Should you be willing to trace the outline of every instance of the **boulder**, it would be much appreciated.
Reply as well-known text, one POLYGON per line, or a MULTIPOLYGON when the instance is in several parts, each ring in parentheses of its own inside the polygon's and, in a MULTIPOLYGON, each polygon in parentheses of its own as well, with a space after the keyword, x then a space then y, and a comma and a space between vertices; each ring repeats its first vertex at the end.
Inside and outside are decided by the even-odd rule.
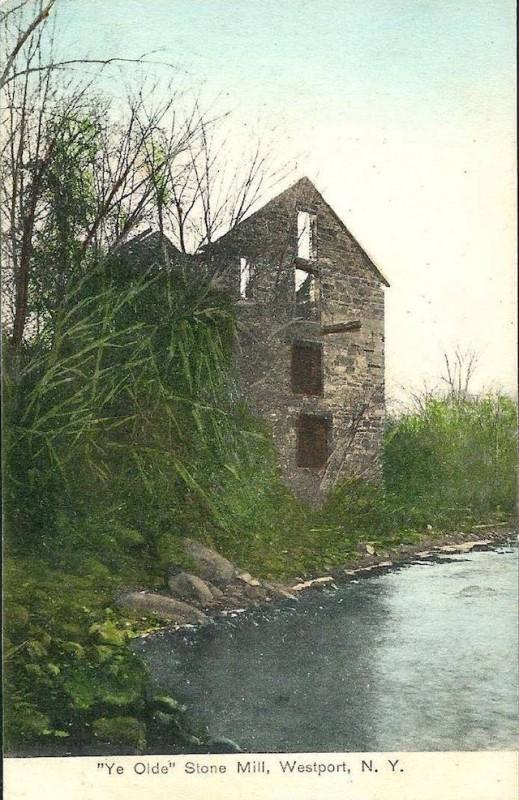
POLYGON ((173 598, 157 594, 146 592, 130 592, 119 597, 117 601, 119 605, 126 607, 144 614, 152 614, 173 622, 177 624, 201 624, 209 622, 209 618, 201 611, 193 606, 173 598))
POLYGON ((262 583, 263 587, 267 590, 268 595, 274 599, 294 599, 295 595, 283 586, 279 584, 263 581, 262 583))
POLYGON ((211 754, 238 753, 242 753, 243 751, 237 743, 227 737, 221 736, 219 737, 213 737, 208 740, 207 745, 207 752, 211 754))
POLYGON ((246 572, 236 572, 236 578, 249 586, 258 587, 261 585, 259 580, 253 578, 250 573, 246 572))
POLYGON ((242 583, 237 583, 233 585, 233 589, 235 596, 240 596, 252 600, 262 601, 267 599, 268 591, 257 582, 257 584, 242 583))
POLYGON ((189 573, 181 572, 177 574, 169 577, 168 584, 171 594, 176 598, 183 601, 190 601, 203 606, 212 604, 214 600, 214 596, 209 586, 205 581, 198 577, 189 573))
POLYGON ((471 543, 473 544, 472 550, 477 551, 487 550, 491 548, 492 542, 489 538, 484 540, 479 540, 475 542, 471 543))
POLYGON ((218 553, 207 547, 189 538, 184 538, 184 545, 186 552, 193 560, 201 577, 218 585, 224 585, 232 581, 236 574, 236 569, 232 563, 218 553))
POLYGON ((221 589, 220 589, 210 582, 206 581, 205 583, 211 592, 214 600, 216 601, 221 600, 224 596, 224 594, 221 589))
POLYGON ((325 588, 328 584, 333 583, 333 576, 324 576, 318 578, 302 582, 295 585, 290 588, 294 592, 298 592, 303 591, 308 589, 321 590, 325 588))

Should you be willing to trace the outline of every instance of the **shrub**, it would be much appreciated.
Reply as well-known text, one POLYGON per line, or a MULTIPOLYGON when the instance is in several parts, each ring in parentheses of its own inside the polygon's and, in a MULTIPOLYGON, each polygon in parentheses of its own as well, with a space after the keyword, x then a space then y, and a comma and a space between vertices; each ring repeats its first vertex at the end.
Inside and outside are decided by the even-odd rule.
POLYGON ((480 397, 466 397, 429 398, 420 411, 409 413, 398 419, 391 419, 387 426, 384 447, 384 476, 386 489, 395 509, 399 508, 399 524, 409 521, 421 528, 428 523, 448 527, 508 517, 514 513, 516 502, 517 412, 513 400, 497 393, 480 397))
POLYGON ((225 302, 198 276, 165 273, 135 277, 122 289, 108 264, 100 264, 70 286, 61 306, 16 361, 6 364, 6 555, 7 676, 6 735, 11 752, 32 746, 41 749, 62 739, 75 751, 94 746, 102 733, 123 744, 121 719, 138 720, 127 727, 134 747, 148 747, 152 738, 162 737, 171 748, 188 738, 179 705, 170 697, 170 706, 164 710, 164 697, 155 709, 154 692, 144 665, 127 647, 132 633, 149 625, 112 609, 113 595, 124 585, 164 588, 165 579, 157 545, 166 532, 182 527, 184 534, 206 520, 217 525, 217 512, 208 493, 208 464, 219 466, 228 431, 235 432, 232 404, 226 388, 228 355, 232 321, 225 302), (183 510, 202 508, 191 516, 183 510), (166 311, 157 318, 159 303, 166 311))

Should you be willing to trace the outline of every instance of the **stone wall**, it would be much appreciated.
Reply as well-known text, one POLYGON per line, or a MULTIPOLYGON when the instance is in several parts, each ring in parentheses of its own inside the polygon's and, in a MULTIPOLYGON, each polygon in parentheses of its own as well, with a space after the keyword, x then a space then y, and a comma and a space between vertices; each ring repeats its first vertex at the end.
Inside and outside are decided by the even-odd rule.
POLYGON ((270 425, 279 453, 281 470, 286 481, 300 497, 317 503, 341 475, 352 474, 374 480, 380 480, 380 460, 384 415, 384 279, 359 245, 308 180, 303 179, 248 219, 217 243, 213 252, 227 288, 238 304, 239 334, 235 352, 236 369, 241 386, 255 409, 270 425), (295 395, 291 386, 291 347, 295 341, 321 342, 323 349, 323 394, 318 396, 295 395), (329 457, 327 466, 317 469, 296 466, 297 421, 301 413, 318 415, 327 419, 330 427, 329 457), (316 319, 299 319, 295 302, 294 271, 296 265, 309 268, 316 273, 316 319), (317 213, 317 259, 308 264, 297 259, 297 209, 317 213), (240 257, 246 257, 255 270, 253 299, 240 301, 240 257), (337 331, 345 323, 360 322, 360 327, 337 331), (336 332, 326 332, 333 325, 336 332))

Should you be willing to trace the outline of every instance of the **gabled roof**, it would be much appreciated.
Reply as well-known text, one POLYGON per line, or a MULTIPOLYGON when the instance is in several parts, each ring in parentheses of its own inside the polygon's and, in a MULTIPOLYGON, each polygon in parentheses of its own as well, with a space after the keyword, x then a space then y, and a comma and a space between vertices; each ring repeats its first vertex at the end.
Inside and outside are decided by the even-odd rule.
POLYGON ((293 186, 297 186, 297 183, 308 185, 318 196, 321 201, 342 229, 349 237, 360 249, 366 258, 372 270, 375 274, 385 286, 389 287, 390 284, 359 242, 353 235, 339 216, 327 202, 311 181, 306 177, 304 177, 293 186))
POLYGON ((241 222, 232 230, 218 239, 218 240, 212 244, 217 245, 241 227, 252 223, 257 216, 261 214, 263 210, 272 204, 283 202, 286 196, 293 194, 297 195, 298 192, 308 194, 309 192, 318 198, 320 204, 324 206, 340 227, 350 239, 361 251, 365 257, 370 269, 383 284, 388 287, 390 284, 359 242, 353 235, 335 211, 327 202, 311 181, 307 177, 303 177, 279 194, 274 197, 263 206, 241 222))
POLYGON ((151 231, 149 230, 137 235, 121 245, 117 249, 117 255, 123 258, 132 267, 138 268, 140 270, 145 270, 154 265, 162 264, 164 260, 164 249, 168 258, 172 263, 184 255, 181 252, 171 241, 165 234, 162 234, 158 231, 151 231))

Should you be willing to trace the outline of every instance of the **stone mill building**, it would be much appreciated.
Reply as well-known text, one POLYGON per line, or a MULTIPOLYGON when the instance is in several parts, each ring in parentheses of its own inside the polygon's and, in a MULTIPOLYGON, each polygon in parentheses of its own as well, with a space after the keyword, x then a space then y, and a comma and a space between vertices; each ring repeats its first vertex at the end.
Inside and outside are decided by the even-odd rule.
POLYGON ((270 427, 278 450, 283 478, 299 497, 317 503, 342 475, 357 475, 373 480, 381 479, 380 458, 384 419, 384 289, 389 283, 308 178, 303 178, 234 228, 211 247, 212 256, 238 308, 239 335, 234 356, 240 385, 254 408, 270 427))
MULTIPOLYGON (((283 477, 299 498, 318 503, 341 476, 356 476, 378 481, 381 477, 381 449, 384 420, 384 289, 389 283, 308 178, 302 178, 207 248, 203 260, 209 259, 222 287, 231 295, 238 313, 238 334, 235 350, 235 369, 241 389, 255 412, 265 420, 273 435, 283 477)), ((147 266, 163 261, 165 251, 170 264, 197 260, 179 252, 167 238, 156 232, 135 237, 120 250, 130 265, 147 266)))

